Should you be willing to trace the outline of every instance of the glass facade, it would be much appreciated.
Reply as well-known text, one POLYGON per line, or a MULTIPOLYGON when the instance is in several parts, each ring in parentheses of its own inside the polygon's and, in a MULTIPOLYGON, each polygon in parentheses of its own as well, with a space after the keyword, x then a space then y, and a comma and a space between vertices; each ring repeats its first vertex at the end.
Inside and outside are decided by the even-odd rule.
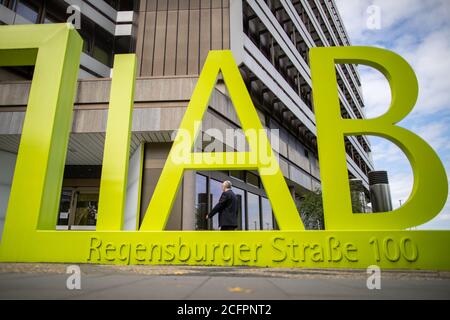
MULTIPOLYGON (((233 190, 237 197, 238 205, 238 230, 271 230, 275 229, 274 218, 269 200, 265 196, 263 190, 260 189, 260 195, 246 189, 256 190, 252 184, 246 184, 243 180, 239 187, 233 186, 233 190)), ((207 222, 204 218, 209 211, 216 205, 222 193, 222 180, 214 178, 208 177, 202 174, 196 174, 196 194, 195 209, 196 215, 195 222, 196 230, 219 230, 218 219, 218 215, 213 216, 212 222, 207 222)), ((227 179, 233 180, 236 175, 232 170, 227 179)), ((244 175, 240 174, 237 176, 242 177, 249 173, 244 171, 244 175)), ((253 174, 257 181, 259 181, 259 177, 253 174)), ((225 175, 225 172, 220 173, 225 175)))
MULTIPOLYGON (((263 190, 259 188, 260 194, 256 194, 254 185, 246 184, 242 181, 237 188, 234 184, 233 191, 237 195, 238 209, 238 230, 272 230, 276 228, 275 222, 270 201, 266 198, 263 190)), ((218 215, 213 216, 212 222, 207 222, 204 218, 209 211, 216 205, 219 200, 222 193, 222 179, 208 177, 202 174, 196 174, 195 219, 195 230, 219 230, 219 220, 218 215)), ((233 180, 234 176, 231 171, 227 179, 233 180)), ((254 175, 258 180, 258 176, 254 175)))

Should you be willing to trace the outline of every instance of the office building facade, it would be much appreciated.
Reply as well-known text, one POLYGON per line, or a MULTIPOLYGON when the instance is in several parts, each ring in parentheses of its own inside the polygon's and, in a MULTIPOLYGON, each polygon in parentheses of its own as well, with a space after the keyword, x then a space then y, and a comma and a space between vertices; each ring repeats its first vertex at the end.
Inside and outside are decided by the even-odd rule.
MULTIPOLYGON (((72 128, 61 195, 61 204, 55 229, 88 230, 95 228, 114 53, 136 53, 138 62, 125 215, 125 229, 133 231, 143 218, 179 126, 209 51, 231 49, 264 127, 277 133, 276 151, 281 169, 294 198, 299 202, 304 193, 321 187, 308 49, 317 46, 342 46, 351 45, 333 0, 143 0, 137 1, 107 0, 0 0, 0 24, 9 24, 74 22, 79 24, 79 33, 84 39, 72 128)), ((239 230, 264 230, 278 228, 257 171, 187 171, 184 176, 166 230, 193 230, 218 229, 217 220, 208 223, 203 217, 219 199, 221 180, 231 180, 239 202, 239 230)), ((11 185, 33 68, 0 68, 0 151, 1 175, 0 221, 3 225, 11 185)), ((219 78, 202 125, 201 143, 195 145, 198 152, 217 142, 233 150, 237 149, 211 133, 238 130, 240 125, 227 92, 226 85, 219 78)), ((353 65, 337 65, 336 69, 342 117, 347 118, 364 118, 364 107, 357 68, 353 65)), ((369 141, 364 137, 346 137, 346 146, 349 178, 360 180, 365 191, 369 188, 367 174, 373 169, 369 141)))

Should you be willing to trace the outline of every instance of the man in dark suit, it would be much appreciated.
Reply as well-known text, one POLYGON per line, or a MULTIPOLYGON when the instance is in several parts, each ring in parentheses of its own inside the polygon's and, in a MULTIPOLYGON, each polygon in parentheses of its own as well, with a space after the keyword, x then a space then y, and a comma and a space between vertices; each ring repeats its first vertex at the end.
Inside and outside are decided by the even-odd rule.
POLYGON ((232 185, 230 181, 224 181, 222 185, 222 190, 223 192, 219 200, 219 201, 208 215, 206 215, 206 219, 212 219, 215 214, 219 212, 219 225, 222 230, 235 230, 238 225, 238 217, 237 198, 235 194, 231 189, 232 185))

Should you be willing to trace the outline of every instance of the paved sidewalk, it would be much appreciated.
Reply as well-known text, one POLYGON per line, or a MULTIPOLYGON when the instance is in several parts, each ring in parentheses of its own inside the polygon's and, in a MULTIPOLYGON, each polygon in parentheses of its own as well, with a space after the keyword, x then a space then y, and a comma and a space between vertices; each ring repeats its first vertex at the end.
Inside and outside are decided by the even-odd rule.
POLYGON ((450 299, 450 272, 404 271, 382 271, 381 290, 369 290, 366 285, 367 275, 364 270, 271 269, 265 268, 233 268, 166 266, 113 266, 81 265, 81 290, 68 290, 66 284, 69 274, 65 274, 68 265, 58 264, 0 264, 0 299, 212 299, 329 299, 450 299))

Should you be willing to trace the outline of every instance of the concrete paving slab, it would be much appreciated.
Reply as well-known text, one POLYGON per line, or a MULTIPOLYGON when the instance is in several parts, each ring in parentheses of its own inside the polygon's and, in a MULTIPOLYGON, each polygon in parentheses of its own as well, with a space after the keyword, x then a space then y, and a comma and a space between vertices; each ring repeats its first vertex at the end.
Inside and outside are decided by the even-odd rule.
POLYGON ((91 291, 73 298, 78 299, 124 299, 129 300, 154 299, 159 300, 186 299, 188 295, 209 278, 199 276, 191 277, 187 276, 183 277, 179 276, 175 277, 165 276, 160 277, 154 276, 148 276, 146 277, 142 277, 137 281, 130 281, 120 286, 106 288, 106 289, 91 291))
POLYGON ((212 277, 200 287, 193 291, 188 298, 196 300, 197 299, 201 300, 206 299, 230 299, 234 300, 249 299, 257 299, 255 300, 264 299, 285 299, 289 297, 272 283, 266 279, 250 277, 212 277))

